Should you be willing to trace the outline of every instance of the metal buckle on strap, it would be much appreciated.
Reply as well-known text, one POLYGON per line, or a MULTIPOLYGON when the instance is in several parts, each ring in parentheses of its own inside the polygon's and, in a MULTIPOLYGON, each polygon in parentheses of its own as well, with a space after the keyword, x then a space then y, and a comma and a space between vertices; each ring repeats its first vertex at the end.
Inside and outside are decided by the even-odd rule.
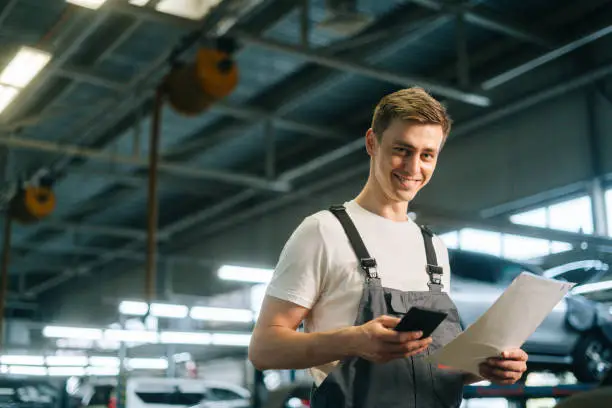
POLYGON ((434 284, 441 285, 442 283, 443 268, 441 266, 428 264, 427 267, 427 271, 430 277, 430 282, 434 284))
POLYGON ((370 278, 378 278, 377 265, 377 261, 373 258, 362 258, 360 261, 361 266, 363 270, 367 273, 370 278))

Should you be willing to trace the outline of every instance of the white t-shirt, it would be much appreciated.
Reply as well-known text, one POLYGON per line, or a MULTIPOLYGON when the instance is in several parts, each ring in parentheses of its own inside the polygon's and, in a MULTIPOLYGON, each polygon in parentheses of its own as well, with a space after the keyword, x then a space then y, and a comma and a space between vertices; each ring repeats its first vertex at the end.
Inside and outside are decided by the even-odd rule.
MULTIPOLYGON (((289 238, 283 249, 266 294, 311 309, 304 323, 305 332, 318 332, 332 330, 353 325, 357 316, 358 307, 364 285, 365 275, 338 219, 330 211, 325 210, 306 217, 289 238)), ((407 291, 427 291, 429 276, 425 271, 426 257, 421 229, 412 221, 398 222, 390 220, 366 210, 352 200, 344 204, 370 255, 377 261, 382 286, 407 291)), ((443 290, 447 291, 450 286, 450 271, 447 248, 437 236, 433 238, 438 264, 443 267, 443 290)), ((310 370, 316 384, 320 384, 337 362, 314 368, 310 370)))

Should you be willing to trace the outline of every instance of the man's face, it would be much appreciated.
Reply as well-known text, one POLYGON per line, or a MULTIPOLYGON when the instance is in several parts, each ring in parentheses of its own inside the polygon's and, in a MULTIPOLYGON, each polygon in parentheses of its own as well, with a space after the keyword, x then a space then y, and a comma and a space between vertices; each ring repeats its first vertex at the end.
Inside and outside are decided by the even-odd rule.
POLYGON ((444 137, 443 129, 440 125, 408 123, 398 120, 394 120, 389 127, 385 130, 379 143, 374 133, 370 130, 367 135, 368 151, 373 160, 374 176, 386 198, 395 202, 409 202, 415 197, 419 190, 427 184, 434 173, 440 148, 444 137))

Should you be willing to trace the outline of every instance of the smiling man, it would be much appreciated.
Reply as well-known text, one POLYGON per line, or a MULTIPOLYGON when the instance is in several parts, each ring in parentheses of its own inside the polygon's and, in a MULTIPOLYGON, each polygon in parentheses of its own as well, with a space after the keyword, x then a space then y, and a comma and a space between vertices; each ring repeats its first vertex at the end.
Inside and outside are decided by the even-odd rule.
POLYGON ((447 250, 441 240, 425 228, 421 228, 408 217, 408 205, 433 176, 440 153, 451 127, 451 121, 443 106, 421 88, 409 88, 384 96, 375 109, 371 127, 365 134, 365 146, 370 159, 369 177, 361 192, 353 199, 306 217, 293 233, 284 247, 262 306, 249 349, 249 359, 258 369, 309 369, 314 381, 312 408, 437 407, 457 407, 461 404, 463 384, 485 379, 502 384, 516 383, 526 369, 527 355, 521 350, 509 350, 502 356, 494 356, 481 366, 480 378, 429 364, 424 357, 450 341, 460 333, 459 316, 449 296, 450 270, 447 250), (429 308, 448 313, 446 318, 428 339, 417 332, 399 332, 393 329, 411 307, 429 308), (303 321, 305 332, 296 331, 303 321))

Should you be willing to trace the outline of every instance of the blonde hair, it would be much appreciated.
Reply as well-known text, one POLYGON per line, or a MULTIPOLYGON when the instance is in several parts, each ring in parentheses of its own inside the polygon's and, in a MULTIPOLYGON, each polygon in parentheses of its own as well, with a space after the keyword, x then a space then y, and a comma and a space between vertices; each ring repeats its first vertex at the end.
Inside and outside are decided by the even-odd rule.
POLYGON ((394 92, 383 97, 379 102, 374 110, 371 127, 380 142, 383 132, 388 128, 394 119, 398 119, 408 122, 414 122, 422 124, 436 124, 442 127, 444 133, 443 146, 451 130, 452 120, 448 114, 445 107, 422 88, 418 87, 411 87, 394 92))

